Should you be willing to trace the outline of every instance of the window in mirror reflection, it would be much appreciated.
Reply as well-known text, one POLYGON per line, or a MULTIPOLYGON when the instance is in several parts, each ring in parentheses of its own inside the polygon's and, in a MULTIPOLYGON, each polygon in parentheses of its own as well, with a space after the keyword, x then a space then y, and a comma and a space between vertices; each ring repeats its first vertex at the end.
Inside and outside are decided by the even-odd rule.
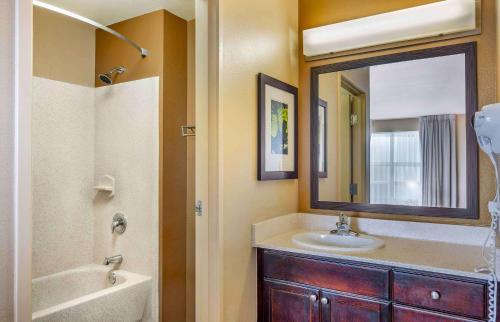
POLYGON ((465 115, 466 111, 465 94, 465 54, 447 56, 379 65, 319 75, 319 107, 318 111, 319 177, 319 200, 345 202, 417 206, 466 208, 466 160, 465 115))

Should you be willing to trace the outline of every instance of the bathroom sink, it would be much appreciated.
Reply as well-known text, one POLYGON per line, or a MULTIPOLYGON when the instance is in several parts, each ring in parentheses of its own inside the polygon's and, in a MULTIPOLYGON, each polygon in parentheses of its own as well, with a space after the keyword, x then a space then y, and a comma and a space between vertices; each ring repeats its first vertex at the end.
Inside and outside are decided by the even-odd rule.
POLYGON ((295 234, 292 238, 292 241, 299 246, 320 250, 344 252, 367 252, 381 247, 384 245, 384 241, 378 238, 372 236, 361 234, 357 236, 349 235, 343 235, 333 234, 328 231, 312 231, 295 234))

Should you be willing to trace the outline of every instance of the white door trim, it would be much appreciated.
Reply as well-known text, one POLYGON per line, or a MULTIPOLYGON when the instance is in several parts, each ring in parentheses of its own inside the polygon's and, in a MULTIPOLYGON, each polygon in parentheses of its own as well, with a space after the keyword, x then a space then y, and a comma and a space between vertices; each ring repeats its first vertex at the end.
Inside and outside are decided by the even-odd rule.
POLYGON ((15 131, 14 144, 14 277, 14 322, 26 322, 31 321, 31 291, 32 269, 31 257, 32 247, 31 183, 31 123, 32 59, 32 0, 15 0, 14 13, 15 22, 14 31, 14 126, 15 131))
POLYGON ((221 220, 222 190, 222 169, 219 162, 222 151, 221 136, 219 129, 220 108, 219 99, 219 69, 218 0, 196 0, 196 200, 200 200, 203 205, 203 213, 196 218, 196 322, 222 322, 222 249, 221 245, 222 237, 221 220))

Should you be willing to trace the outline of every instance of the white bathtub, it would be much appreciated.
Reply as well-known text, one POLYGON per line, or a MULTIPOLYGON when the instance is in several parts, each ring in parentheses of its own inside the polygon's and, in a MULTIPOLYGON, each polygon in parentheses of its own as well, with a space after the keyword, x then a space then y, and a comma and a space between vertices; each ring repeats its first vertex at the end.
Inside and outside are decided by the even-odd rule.
POLYGON ((142 321, 146 306, 150 301, 152 282, 151 277, 136 274, 121 270, 115 271, 117 279, 115 284, 111 285, 106 278, 111 267, 100 265, 89 265, 34 279, 32 283, 32 320, 39 322, 72 322, 89 321, 116 322, 142 321))

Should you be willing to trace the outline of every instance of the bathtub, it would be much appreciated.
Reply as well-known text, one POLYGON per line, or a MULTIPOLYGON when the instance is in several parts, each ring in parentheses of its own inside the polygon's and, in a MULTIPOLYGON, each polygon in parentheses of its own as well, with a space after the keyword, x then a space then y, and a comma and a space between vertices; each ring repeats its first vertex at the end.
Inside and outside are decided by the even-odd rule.
POLYGON ((54 274, 33 279, 32 284, 32 320, 39 322, 72 322, 89 321, 116 322, 142 321, 146 307, 150 301, 152 281, 150 277, 119 270, 115 271, 116 277, 116 282, 113 286, 107 279, 107 274, 111 267, 100 265, 88 265, 54 274))

